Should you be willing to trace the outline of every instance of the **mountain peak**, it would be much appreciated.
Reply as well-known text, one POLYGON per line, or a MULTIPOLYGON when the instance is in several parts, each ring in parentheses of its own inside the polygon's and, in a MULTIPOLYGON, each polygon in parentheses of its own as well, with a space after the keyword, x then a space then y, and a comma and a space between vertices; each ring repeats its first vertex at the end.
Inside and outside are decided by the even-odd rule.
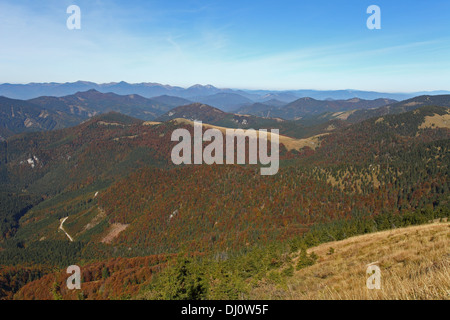
POLYGON ((188 105, 180 106, 171 110, 162 116, 157 119, 157 121, 166 121, 178 118, 182 118, 194 121, 198 120, 206 122, 216 121, 225 117, 228 114, 223 111, 208 105, 200 103, 193 103, 188 105))
POLYGON ((188 88, 189 89, 218 89, 212 85, 208 84, 208 85, 195 84, 197 85, 194 85, 188 88))
POLYGON ((91 90, 83 91, 79 91, 74 94, 77 96, 87 95, 98 94, 103 94, 95 89, 89 89, 91 90))
POLYGON ((219 113, 225 113, 225 112, 217 108, 213 107, 209 105, 198 102, 196 102, 194 103, 182 106, 180 106, 170 111, 187 110, 193 110, 204 111, 208 112, 209 111, 213 111, 219 113))

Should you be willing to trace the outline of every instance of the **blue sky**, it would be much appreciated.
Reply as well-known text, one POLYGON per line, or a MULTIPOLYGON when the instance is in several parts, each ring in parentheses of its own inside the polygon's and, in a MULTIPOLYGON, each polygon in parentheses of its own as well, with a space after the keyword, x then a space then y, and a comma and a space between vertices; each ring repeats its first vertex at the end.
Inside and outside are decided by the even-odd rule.
POLYGON ((409 92, 427 90, 450 90, 450 0, 414 1, 366 1, 362 0, 268 1, 163 0, 157 1, 85 0, 1 0, 0 8, 0 83, 67 82, 82 80, 101 82, 125 81, 130 82, 155 82, 186 87, 195 84, 210 84, 220 87, 255 89, 354 89, 393 92, 409 92), (381 30, 370 30, 366 27, 367 7, 374 4, 381 8, 381 30), (81 30, 67 30, 67 6, 77 4, 81 9, 81 30))

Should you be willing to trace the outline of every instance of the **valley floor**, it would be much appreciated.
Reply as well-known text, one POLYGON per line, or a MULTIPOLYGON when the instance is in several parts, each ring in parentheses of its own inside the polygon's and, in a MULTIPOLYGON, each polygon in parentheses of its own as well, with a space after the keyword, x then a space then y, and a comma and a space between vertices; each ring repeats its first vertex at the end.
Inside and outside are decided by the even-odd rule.
POLYGON ((436 223, 386 231, 354 237, 345 240, 323 244, 307 250, 309 254, 313 252, 319 257, 314 265, 298 270, 284 284, 276 284, 268 280, 261 281, 260 285, 253 289, 250 295, 249 299, 283 299, 287 300, 314 299, 350 300, 357 299, 439 299, 450 300, 450 223, 436 223), (376 264, 381 270, 381 289, 368 290, 366 286, 366 282, 369 276, 366 271, 369 264, 376 264))

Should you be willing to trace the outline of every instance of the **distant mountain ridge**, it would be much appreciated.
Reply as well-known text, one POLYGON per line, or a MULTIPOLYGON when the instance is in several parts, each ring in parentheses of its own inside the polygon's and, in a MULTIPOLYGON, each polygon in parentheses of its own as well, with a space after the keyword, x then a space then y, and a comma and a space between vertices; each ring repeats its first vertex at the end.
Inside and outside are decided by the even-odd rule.
POLYGON ((390 104, 396 103, 396 100, 387 99, 365 100, 357 98, 353 98, 348 100, 318 100, 306 97, 297 100, 281 107, 271 106, 267 104, 257 103, 242 108, 237 111, 238 114, 250 114, 262 117, 277 117, 289 120, 293 120, 301 118, 305 116, 318 115, 327 112, 347 111, 351 110, 377 108, 390 104))
POLYGON ((153 97, 152 100, 165 105, 169 106, 173 108, 184 105, 187 105, 193 102, 190 100, 174 96, 163 95, 161 96, 153 97))
POLYGON ((421 95, 440 94, 450 94, 450 91, 423 92, 407 93, 388 93, 354 90, 243 90, 224 88, 218 88, 212 85, 195 85, 185 88, 149 82, 145 83, 128 83, 124 81, 107 83, 97 83, 86 81, 76 81, 78 82, 56 83, 39 83, 17 84, 4 83, 0 85, 0 95, 17 99, 30 99, 42 96, 55 96, 59 97, 74 94, 80 91, 86 91, 93 89, 105 93, 110 92, 122 95, 137 94, 147 98, 165 95, 187 98, 213 95, 219 93, 234 93, 256 102, 264 102, 268 100, 275 99, 288 103, 303 97, 309 97, 320 100, 330 99, 337 100, 344 100, 356 97, 361 99, 372 100, 380 98, 385 98, 397 100, 403 100, 421 95))
POLYGON ((78 92, 72 95, 61 97, 55 97, 45 96, 29 100, 29 102, 47 109, 56 110, 79 115, 84 118, 88 118, 100 113, 114 111, 145 120, 151 120, 166 111, 171 109, 171 107, 163 103, 148 99, 136 94, 126 95, 120 95, 113 93, 102 93, 94 89, 83 92, 78 92))
POLYGON ((253 103, 253 101, 241 95, 234 93, 227 93, 223 92, 221 93, 217 93, 213 95, 208 96, 194 97, 193 100, 195 101, 214 106, 214 107, 219 108, 223 111, 227 112, 236 109, 236 106, 244 105, 249 103, 253 103))
POLYGON ((424 95, 409 99, 399 102, 387 105, 376 109, 368 110, 358 110, 353 113, 349 116, 347 120, 354 123, 371 118, 394 114, 398 114, 406 112, 412 111, 425 106, 429 106, 450 107, 450 95, 438 95, 434 96, 428 95, 424 95))
POLYGON ((42 131, 47 131, 75 126, 85 120, 100 114, 111 112, 117 112, 129 116, 143 120, 152 120, 168 111, 179 103, 182 104, 189 101, 185 99, 170 97, 158 97, 154 100, 145 98, 137 94, 127 95, 118 95, 114 93, 102 93, 92 89, 84 92, 78 92, 72 95, 61 97, 44 96, 28 100, 22 100, 0 97, 0 140, 5 139, 12 135, 23 132, 42 131), (164 103, 165 100, 168 104, 164 103))
POLYGON ((63 128, 76 125, 82 121, 82 119, 79 115, 66 113, 41 107, 27 101, 5 98, 7 97, 0 97, 0 139, 3 139, 14 134, 25 132, 38 131, 46 131, 63 128))
MULTIPOLYGON (((145 121, 166 121, 177 118, 184 118, 190 120, 200 120, 206 123, 220 126, 245 129, 256 128, 279 129, 281 133, 290 135, 298 138, 330 131, 371 118, 411 111, 423 106, 450 106, 450 95, 420 96, 399 102, 388 99, 367 100, 356 98, 345 100, 318 100, 306 97, 287 104, 275 99, 264 102, 248 103, 233 113, 205 103, 196 102, 183 98, 164 95, 149 99, 137 94, 121 95, 113 93, 103 93, 93 89, 62 97, 45 96, 27 100, 22 100, 0 97, 0 141, 18 133, 36 131, 47 131, 74 126, 96 115, 115 112, 145 121)), ((217 93, 199 100, 210 100, 216 104, 229 99, 228 109, 236 103, 250 100, 234 93, 217 93)))
POLYGON ((178 107, 169 111, 169 112, 157 118, 156 121, 160 121, 162 122, 169 121, 174 119, 181 118, 193 121, 200 121, 211 124, 221 120, 228 115, 223 111, 208 105, 200 103, 194 103, 187 105, 178 107))
POLYGON ((429 106, 434 107, 450 107, 450 95, 438 95, 434 96, 428 95, 424 95, 386 105, 378 108, 364 109, 334 112, 326 112, 322 114, 307 117, 307 120, 318 123, 324 123, 333 120, 343 120, 348 124, 352 124, 364 121, 373 118, 384 117, 382 116, 399 114, 415 110, 420 108, 429 106))

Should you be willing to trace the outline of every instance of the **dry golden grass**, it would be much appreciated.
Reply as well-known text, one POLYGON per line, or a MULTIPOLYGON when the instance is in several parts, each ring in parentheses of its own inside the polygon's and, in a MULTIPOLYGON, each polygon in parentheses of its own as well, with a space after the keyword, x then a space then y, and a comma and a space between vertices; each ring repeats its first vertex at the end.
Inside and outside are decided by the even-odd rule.
POLYGON ((151 121, 147 121, 145 122, 141 125, 149 126, 158 125, 162 123, 160 122, 151 121))
POLYGON ((433 116, 427 116, 424 121, 419 128, 420 129, 433 128, 450 128, 450 114, 448 113, 444 115, 440 115, 436 114, 433 116))
MULTIPOLYGON (((282 135, 278 135, 268 132, 268 139, 270 140, 272 135, 274 136, 278 136, 279 140, 279 143, 284 145, 288 150, 299 150, 306 147, 309 147, 314 150, 320 146, 320 141, 323 136, 328 135, 328 133, 321 134, 311 137, 303 139, 297 139, 282 135)), ((224 134, 226 134, 226 130, 229 129, 236 130, 236 128, 230 128, 213 125, 204 123, 201 125, 205 128, 211 128, 220 130, 224 134)), ((178 118, 171 120, 176 123, 181 124, 194 125, 193 121, 182 118, 178 118)))
POLYGON ((297 271, 283 284, 276 284, 270 281, 263 281, 250 293, 250 299, 343 299, 347 300, 360 299, 450 299, 450 223, 436 223, 387 231, 350 238, 342 241, 323 244, 307 251, 314 252, 319 256, 317 263, 312 266, 297 271), (368 290, 365 283, 369 277, 366 273, 367 265, 372 263, 378 265, 381 270, 381 289, 368 290), (330 254, 330 248, 334 248, 335 252, 330 254))
POLYGON ((343 120, 347 120, 349 116, 353 114, 356 110, 350 110, 352 111, 338 112, 331 115, 337 119, 343 120))

